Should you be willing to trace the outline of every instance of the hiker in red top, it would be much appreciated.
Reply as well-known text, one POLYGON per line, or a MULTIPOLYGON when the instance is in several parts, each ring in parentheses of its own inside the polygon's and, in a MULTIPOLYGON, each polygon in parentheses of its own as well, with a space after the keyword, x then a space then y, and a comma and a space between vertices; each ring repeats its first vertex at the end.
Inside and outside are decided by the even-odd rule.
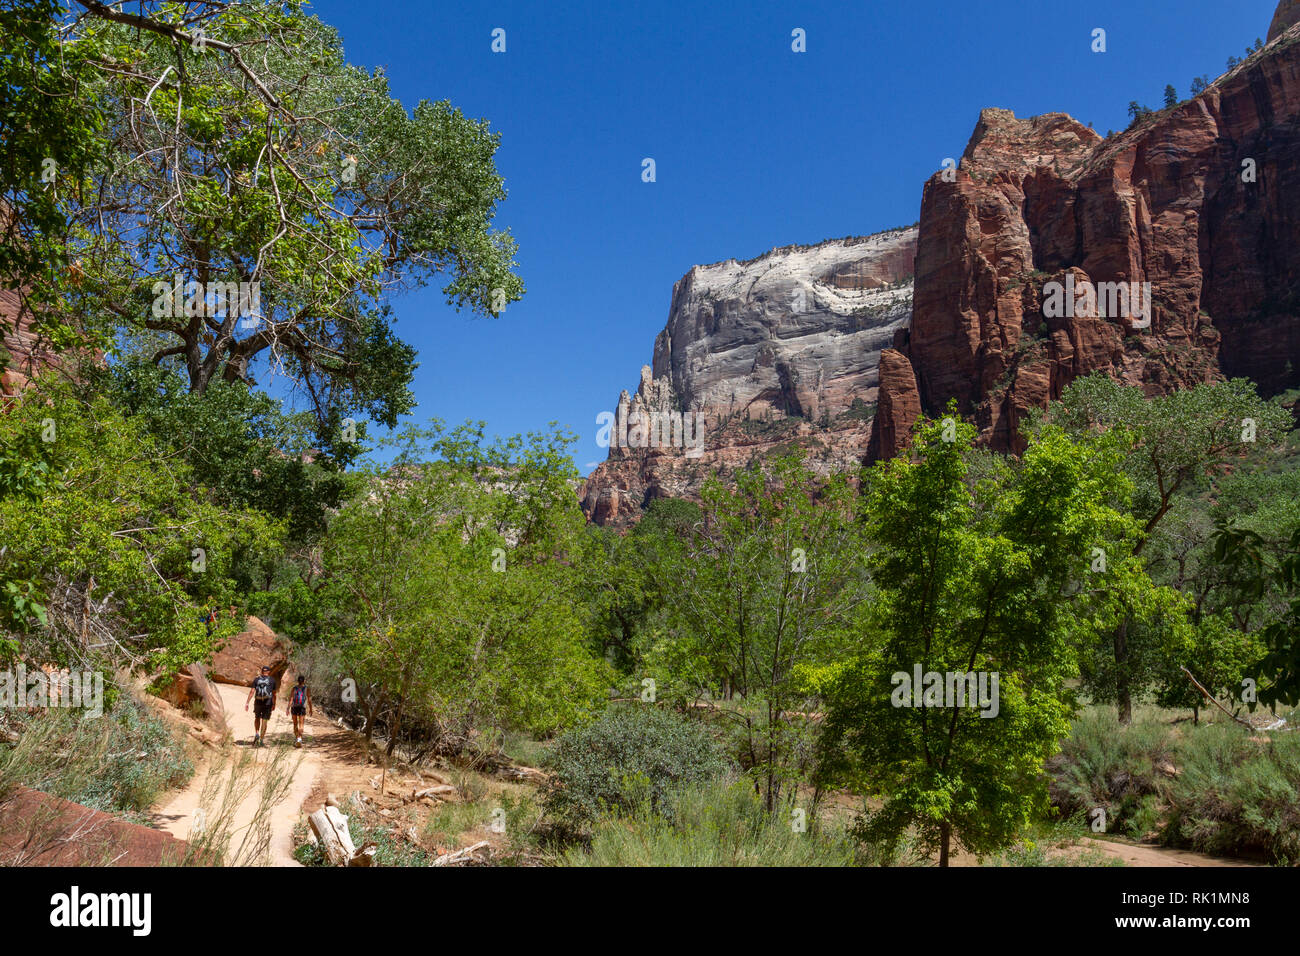
POLYGON ((305 676, 299 675, 295 686, 290 693, 290 701, 287 713, 292 717, 295 740, 295 747, 301 748, 303 744, 302 736, 305 719, 304 715, 310 712, 314 714, 309 691, 305 682, 305 676))

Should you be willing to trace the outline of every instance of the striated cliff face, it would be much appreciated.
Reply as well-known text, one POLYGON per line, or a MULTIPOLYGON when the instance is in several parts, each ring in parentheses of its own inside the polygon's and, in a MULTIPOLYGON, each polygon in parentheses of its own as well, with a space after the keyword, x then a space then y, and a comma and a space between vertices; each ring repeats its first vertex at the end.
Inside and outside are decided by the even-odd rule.
POLYGON ((698 408, 755 419, 769 413, 813 419, 846 411, 856 396, 873 402, 879 353, 908 318, 916 232, 910 228, 864 239, 835 240, 811 247, 779 249, 748 262, 727 261, 693 268, 674 287, 668 323, 655 341, 653 378, 666 380, 685 408, 698 408))
POLYGON ((694 497, 709 474, 729 471, 791 443, 800 445, 827 470, 851 466, 865 456, 879 381, 880 356, 910 319, 916 229, 900 229, 869 237, 835 240, 808 247, 785 247, 745 262, 733 260, 693 268, 674 286, 668 322, 655 341, 653 366, 644 368, 636 395, 623 392, 614 410, 609 457, 588 479, 582 493, 584 512, 598 523, 622 525, 635 520, 654 497, 694 497), (670 438, 680 416, 683 440, 658 440, 665 430, 670 438))
POLYGON ((1300 26, 1300 4, 1286 0, 1279 9, 1271 43, 1195 99, 1148 117, 1131 130, 1106 140, 1062 113, 1020 120, 1006 110, 984 110, 953 183, 936 174, 924 188, 918 245, 913 322, 898 354, 887 353, 881 367, 881 403, 897 410, 874 438, 873 457, 890 457, 904 445, 917 414, 939 414, 954 397, 993 448, 1019 450, 1019 425, 1029 409, 1042 406, 1076 378, 1100 369, 1156 393, 1226 376, 1249 376, 1268 394, 1300 382, 1300 26), (1053 283, 1080 288, 1110 283, 1150 288, 1149 327, 1121 311, 1083 308, 1064 315, 1043 312, 1053 283))
POLYGON ((675 286, 670 317, 637 393, 620 399, 620 415, 697 410, 707 416, 702 453, 694 459, 671 448, 616 447, 583 487, 584 510, 600 523, 626 524, 655 496, 693 497, 709 472, 729 470, 793 441, 826 470, 894 456, 909 443, 913 423, 923 414, 941 415, 951 401, 980 428, 982 441, 998 450, 1021 450, 1020 426, 1031 409, 1043 407, 1075 379, 1101 370, 1155 394, 1227 377, 1249 377, 1268 395, 1300 384, 1300 0, 1281 0, 1264 48, 1191 100, 1146 117, 1125 132, 1106 139, 1061 112, 1022 120, 999 108, 983 111, 955 176, 935 175, 925 186, 918 230, 772 252, 749 263, 728 262, 694 269, 675 286), (791 307, 801 290, 809 306, 791 307), (898 288, 908 274, 915 286, 898 288))

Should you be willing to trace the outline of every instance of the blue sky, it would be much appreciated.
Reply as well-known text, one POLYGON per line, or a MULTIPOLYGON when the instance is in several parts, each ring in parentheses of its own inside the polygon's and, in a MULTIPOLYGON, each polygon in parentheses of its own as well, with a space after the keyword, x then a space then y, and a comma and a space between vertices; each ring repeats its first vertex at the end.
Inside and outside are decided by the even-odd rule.
POLYGON ((497 162, 509 192, 496 221, 516 236, 527 295, 495 321, 453 311, 435 287, 394 299, 398 334, 419 349, 416 418, 485 419, 491 433, 506 435, 560 422, 580 434, 573 458, 584 474, 606 455, 596 444, 596 416, 635 384, 667 317, 672 284, 694 264, 752 257, 777 246, 873 232, 918 220, 923 182, 949 157, 960 157, 982 107, 1010 108, 1020 117, 1062 110, 1102 132, 1125 127, 1131 99, 1159 108, 1168 82, 1185 98, 1194 75, 1220 76, 1227 60, 1266 33, 1276 0, 1103 0, 1087 3, 972 0, 962 3, 699 2, 510 2, 459 4, 421 0, 315 0, 310 10, 340 31, 351 63, 386 69, 394 92, 409 108, 420 99, 447 100, 503 133, 497 162), (1092 53, 1092 30, 1107 30, 1107 53, 1092 53), (641 182, 644 157, 655 158, 657 182, 641 182), (506 53, 491 52, 492 30, 506 30, 506 53), (793 29, 806 31, 807 53, 791 51, 793 29))

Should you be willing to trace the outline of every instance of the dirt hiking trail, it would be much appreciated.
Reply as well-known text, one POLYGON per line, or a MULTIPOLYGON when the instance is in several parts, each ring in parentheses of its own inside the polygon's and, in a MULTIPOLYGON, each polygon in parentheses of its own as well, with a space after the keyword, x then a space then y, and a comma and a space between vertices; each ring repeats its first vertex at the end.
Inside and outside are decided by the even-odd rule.
MULTIPOLYGON (((219 789, 236 774, 238 805, 229 808, 228 864, 244 866, 299 866, 293 855, 293 832, 308 810, 323 805, 328 794, 376 790, 393 794, 431 782, 446 783, 446 779, 435 772, 393 767, 388 774, 388 788, 381 789, 380 766, 366 760, 367 749, 363 737, 318 715, 306 718, 303 749, 295 749, 285 695, 278 695, 265 748, 252 748, 253 712, 244 708, 249 688, 230 684, 214 684, 233 736, 218 744, 209 741, 188 786, 167 796, 151 815, 153 825, 183 840, 191 840, 223 802, 210 794, 204 807, 204 790, 219 789), (280 798, 267 808, 262 788, 277 775, 285 776, 280 798)), ((1060 851, 1071 858, 1090 849, 1119 859, 1128 867, 1230 867, 1256 864, 1163 847, 1089 839, 1060 851)), ((980 865, 975 857, 959 852, 953 861, 956 866, 980 865)), ((390 805, 404 802, 398 797, 390 805)))
MULTIPOLYGON (((266 841, 266 851, 242 862, 253 865, 300 866, 293 857, 292 831, 300 818, 302 808, 330 760, 351 749, 351 733, 318 716, 306 718, 303 749, 293 748, 292 723, 286 713, 287 693, 278 694, 265 748, 252 748, 253 710, 243 710, 249 689, 231 684, 214 684, 221 698, 234 739, 197 769, 187 788, 170 795, 152 814, 154 825, 182 839, 190 839, 209 774, 230 775, 232 762, 245 755, 251 762, 252 780, 243 781, 248 791, 234 811, 230 845, 232 852, 248 838, 247 846, 266 841), (260 823, 261 833, 247 833, 257 816, 265 776, 278 756, 283 771, 292 775, 287 791, 260 823)), ((209 806, 198 822, 213 812, 209 806)))

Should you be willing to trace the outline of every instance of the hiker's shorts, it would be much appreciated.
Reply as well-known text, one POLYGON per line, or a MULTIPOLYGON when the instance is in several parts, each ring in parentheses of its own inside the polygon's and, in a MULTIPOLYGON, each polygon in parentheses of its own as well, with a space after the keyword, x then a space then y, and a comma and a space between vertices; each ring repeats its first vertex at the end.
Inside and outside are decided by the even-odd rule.
POLYGON ((255 700, 254 703, 254 715, 256 719, 266 720, 270 720, 272 716, 273 706, 269 700, 264 702, 255 700))
POLYGON ((291 714, 295 716, 305 716, 306 712, 305 706, 292 706, 291 709, 291 714))

